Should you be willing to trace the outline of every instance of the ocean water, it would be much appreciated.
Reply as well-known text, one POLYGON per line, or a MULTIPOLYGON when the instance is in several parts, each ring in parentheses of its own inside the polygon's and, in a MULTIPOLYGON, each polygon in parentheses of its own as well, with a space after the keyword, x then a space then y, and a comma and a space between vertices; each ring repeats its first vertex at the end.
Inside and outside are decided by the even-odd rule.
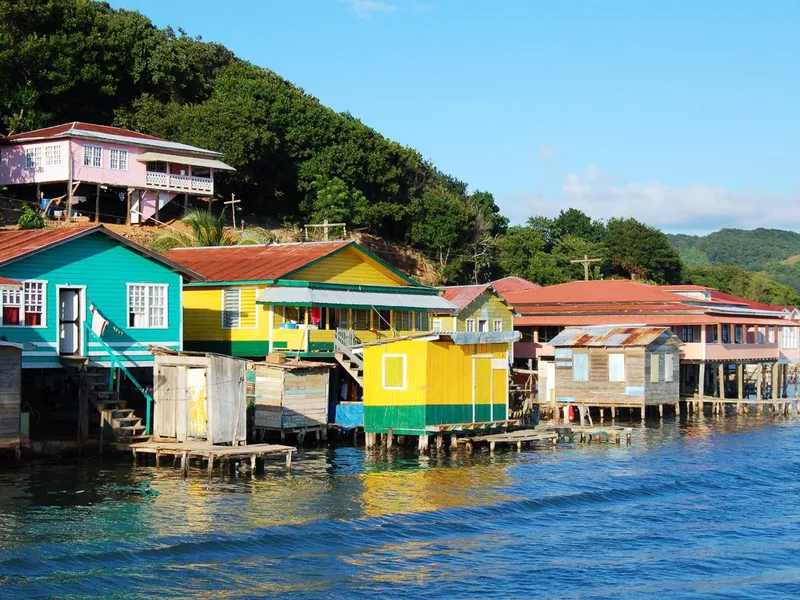
POLYGON ((442 454, 424 458, 405 448, 370 455, 353 447, 307 449, 298 455, 289 475, 278 460, 256 479, 208 479, 197 469, 185 481, 173 469, 138 466, 105 456, 55 463, 41 462, 0 471, 0 598, 451 598, 800 598, 800 427, 795 420, 743 415, 736 417, 704 417, 635 427, 632 446, 563 444, 557 449, 442 454))

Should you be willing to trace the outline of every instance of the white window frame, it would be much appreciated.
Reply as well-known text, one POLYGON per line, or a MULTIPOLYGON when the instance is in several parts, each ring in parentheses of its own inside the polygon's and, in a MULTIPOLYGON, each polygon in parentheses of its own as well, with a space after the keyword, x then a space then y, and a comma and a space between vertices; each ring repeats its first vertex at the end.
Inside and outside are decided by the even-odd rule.
POLYGON ((143 283, 126 283, 126 325, 128 329, 139 330, 146 330, 150 329, 159 330, 169 329, 169 284, 143 283), (131 307, 131 287, 141 287, 145 288, 144 301, 144 305, 146 325, 132 325, 130 321, 131 307), (163 288, 163 294, 164 304, 163 308, 164 312, 163 325, 151 325, 152 312, 150 288, 163 288))
POLYGON ((492 331, 495 332, 502 332, 503 330, 503 319, 501 318, 495 318, 493 321, 493 327, 492 331))
POLYGON ((615 383, 624 383, 626 380, 626 367, 625 354, 617 352, 608 354, 608 381, 615 383), (622 375, 621 379, 611 379, 612 374, 611 365, 612 357, 621 357, 622 363, 622 375))
MULTIPOLYGON (((221 291, 221 321, 220 325, 222 330, 228 330, 241 329, 241 289, 237 288, 223 288, 221 291), (230 293, 236 291, 237 296, 236 325, 226 324, 226 315, 228 312, 226 309, 226 293, 230 293)), ((284 321, 285 319, 285 312, 284 314, 284 321)))
POLYGON ((440 318, 435 318, 431 320, 432 331, 437 332, 441 332, 442 330, 442 319, 440 318))
POLYGON ((474 318, 470 318, 465 320, 465 331, 467 332, 471 332, 473 333, 477 331, 476 328, 476 322, 474 318))
POLYGON ((39 169, 42 165, 42 147, 40 146, 25 148, 25 169, 39 169))
POLYGON ((47 327, 47 280, 22 280, 23 286, 20 290, 2 290, 0 293, 0 326, 5 327, 13 327, 35 329, 42 329, 47 327), (42 321, 40 325, 25 325, 26 306, 25 287, 28 284, 37 284, 42 286, 42 300, 41 307, 42 321), (4 297, 7 292, 14 292, 19 294, 20 324, 9 324, 2 322, 2 316, 4 304, 4 297))
POLYGON ((109 170, 127 171, 129 163, 129 152, 127 149, 111 148, 109 154, 109 170), (121 157, 124 157, 124 168, 122 165, 121 157), (116 164, 118 166, 115 166, 115 153, 117 153, 116 164))
POLYGON ((87 167, 99 168, 103 168, 103 147, 101 146, 87 144, 84 147, 83 165, 87 167))
POLYGON ((405 391, 407 388, 407 354, 384 354, 382 358, 382 386, 384 390, 399 391, 405 391), (403 378, 403 382, 402 386, 388 386, 386 382, 386 358, 402 358, 403 364, 402 372, 403 378))
POLYGON ((44 162, 45 166, 57 166, 61 165, 61 145, 57 144, 49 144, 44 147, 44 162))

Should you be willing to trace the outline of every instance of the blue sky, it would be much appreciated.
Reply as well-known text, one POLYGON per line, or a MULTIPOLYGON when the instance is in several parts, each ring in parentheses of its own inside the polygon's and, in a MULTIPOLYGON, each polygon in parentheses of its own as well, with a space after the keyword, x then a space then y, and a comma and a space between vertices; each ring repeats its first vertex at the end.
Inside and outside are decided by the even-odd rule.
POLYGON ((573 205, 598 218, 633 216, 668 231, 710 231, 725 226, 748 228, 760 226, 800 229, 800 34, 800 1, 679 1, 409 0, 112 0, 112 6, 140 10, 160 26, 182 27, 187 33, 225 44, 240 57, 279 73, 337 111, 348 111, 388 137, 415 148, 444 171, 468 183, 471 189, 489 190, 512 221, 521 223, 531 214, 553 215, 573 205))

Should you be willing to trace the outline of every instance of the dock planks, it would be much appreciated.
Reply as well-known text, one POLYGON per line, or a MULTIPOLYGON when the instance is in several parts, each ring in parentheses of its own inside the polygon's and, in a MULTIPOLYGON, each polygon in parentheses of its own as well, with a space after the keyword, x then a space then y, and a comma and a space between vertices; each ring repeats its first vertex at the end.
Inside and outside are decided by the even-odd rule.
POLYGON ((156 458, 156 466, 159 466, 161 456, 172 456, 176 461, 179 456, 181 460, 181 469, 184 475, 187 475, 189 459, 194 458, 207 461, 207 471, 210 476, 213 472, 215 461, 218 460, 224 473, 224 466, 232 460, 249 460, 251 465, 251 475, 255 477, 256 460, 271 455, 285 455, 286 469, 291 468, 292 455, 297 449, 291 446, 268 444, 259 444, 240 446, 225 446, 196 442, 174 442, 150 441, 129 445, 135 462, 139 454, 153 454, 156 458))

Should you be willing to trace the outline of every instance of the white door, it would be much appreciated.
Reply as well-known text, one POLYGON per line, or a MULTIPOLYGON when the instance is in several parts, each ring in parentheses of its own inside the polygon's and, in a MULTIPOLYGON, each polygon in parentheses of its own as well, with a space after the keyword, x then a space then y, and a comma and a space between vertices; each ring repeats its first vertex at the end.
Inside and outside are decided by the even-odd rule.
POLYGON ((59 353, 66 355, 76 355, 80 353, 81 331, 82 320, 80 313, 80 290, 76 289, 59 289, 59 353))

